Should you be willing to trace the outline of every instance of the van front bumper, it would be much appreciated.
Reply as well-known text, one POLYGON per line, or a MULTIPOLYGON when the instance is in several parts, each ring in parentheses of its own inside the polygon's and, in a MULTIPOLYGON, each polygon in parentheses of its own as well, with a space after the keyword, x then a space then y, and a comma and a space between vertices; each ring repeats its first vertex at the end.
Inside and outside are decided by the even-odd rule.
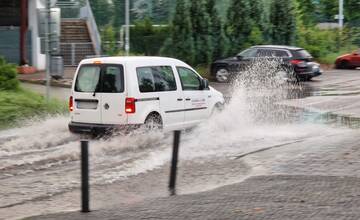
POLYGON ((70 122, 68 125, 70 132, 75 133, 96 134, 100 134, 117 131, 120 130, 131 130, 139 128, 142 124, 121 124, 123 125, 115 124, 104 124, 86 123, 74 122, 70 122))

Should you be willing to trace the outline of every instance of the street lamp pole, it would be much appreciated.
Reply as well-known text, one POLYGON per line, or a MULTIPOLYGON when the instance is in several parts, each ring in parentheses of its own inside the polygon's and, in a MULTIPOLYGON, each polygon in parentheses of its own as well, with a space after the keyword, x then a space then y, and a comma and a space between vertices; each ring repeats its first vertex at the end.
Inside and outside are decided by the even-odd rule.
POLYGON ((50 98, 50 51, 51 31, 51 0, 47 0, 46 3, 46 10, 45 29, 45 45, 46 65, 46 101, 49 102, 50 98))
POLYGON ((344 18, 343 9, 344 4, 343 0, 339 0, 339 28, 342 29, 343 27, 343 22, 344 18))
POLYGON ((130 12, 130 4, 129 0, 126 0, 125 3, 125 50, 126 56, 129 56, 130 44, 130 12))

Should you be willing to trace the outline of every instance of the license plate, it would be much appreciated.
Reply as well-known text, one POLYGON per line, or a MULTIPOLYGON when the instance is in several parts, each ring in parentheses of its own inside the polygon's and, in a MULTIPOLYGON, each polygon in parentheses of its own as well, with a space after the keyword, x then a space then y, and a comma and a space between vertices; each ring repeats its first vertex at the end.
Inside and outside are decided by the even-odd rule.
POLYGON ((98 103, 98 101, 96 100, 76 100, 78 110, 79 109, 97 109, 98 103))

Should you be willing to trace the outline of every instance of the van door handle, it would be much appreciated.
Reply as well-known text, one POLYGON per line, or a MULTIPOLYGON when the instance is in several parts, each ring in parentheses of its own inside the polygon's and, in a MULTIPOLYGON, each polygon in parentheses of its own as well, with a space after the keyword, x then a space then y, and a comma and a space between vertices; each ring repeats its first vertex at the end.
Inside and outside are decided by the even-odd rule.
POLYGON ((188 101, 192 100, 189 98, 184 99, 187 101, 188 101))
POLYGON ((182 98, 178 98, 177 101, 183 101, 183 99, 182 98))

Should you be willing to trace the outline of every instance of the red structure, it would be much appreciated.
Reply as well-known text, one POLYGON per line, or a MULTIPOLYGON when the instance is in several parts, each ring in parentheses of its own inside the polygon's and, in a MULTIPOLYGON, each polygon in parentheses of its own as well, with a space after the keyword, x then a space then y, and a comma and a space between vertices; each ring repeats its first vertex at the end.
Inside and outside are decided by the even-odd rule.
POLYGON ((26 55, 27 54, 26 47, 26 34, 28 27, 28 0, 21 0, 21 2, 20 9, 21 7, 20 14, 21 14, 20 19, 21 19, 20 24, 20 64, 21 66, 29 63, 28 62, 26 55))

